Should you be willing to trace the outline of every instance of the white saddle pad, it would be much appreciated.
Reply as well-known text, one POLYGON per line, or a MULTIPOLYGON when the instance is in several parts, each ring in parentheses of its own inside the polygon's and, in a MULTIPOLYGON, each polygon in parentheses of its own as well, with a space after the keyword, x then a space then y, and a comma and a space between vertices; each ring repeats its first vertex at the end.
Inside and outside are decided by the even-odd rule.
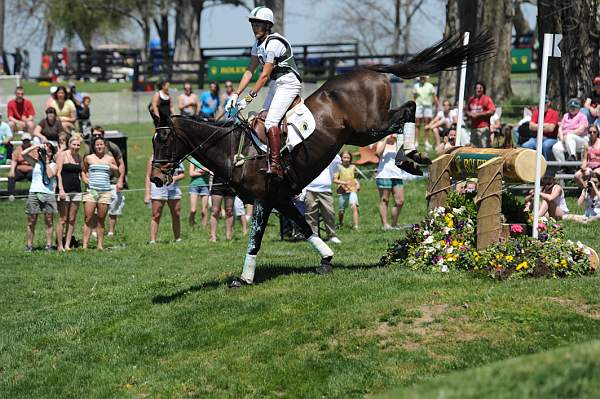
MULTIPOLYGON (((313 115, 303 102, 301 102, 293 108, 288 111, 286 115, 288 130, 286 143, 282 150, 287 149, 290 151, 313 133, 315 129, 316 123, 313 115)), ((262 151, 267 152, 267 145, 261 142, 253 133, 252 138, 254 142, 262 151)))

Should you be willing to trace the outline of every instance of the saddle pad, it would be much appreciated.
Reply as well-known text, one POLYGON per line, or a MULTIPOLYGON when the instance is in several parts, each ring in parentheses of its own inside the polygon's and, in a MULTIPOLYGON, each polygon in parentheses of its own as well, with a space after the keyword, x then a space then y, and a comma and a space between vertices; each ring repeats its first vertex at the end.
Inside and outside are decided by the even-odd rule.
MULTIPOLYGON (((286 144, 282 147, 282 151, 286 149, 291 152, 293 148, 307 138, 314 132, 316 125, 314 117, 310 110, 302 102, 287 112, 286 116, 288 129, 286 144)), ((254 143, 261 151, 266 152, 268 149, 266 144, 262 143, 254 133, 252 135, 252 139, 254 143)))
POLYGON ((289 111, 286 115, 288 129, 288 133, 285 147, 291 152, 293 148, 307 138, 314 132, 316 123, 313 115, 303 102, 301 102, 289 111))

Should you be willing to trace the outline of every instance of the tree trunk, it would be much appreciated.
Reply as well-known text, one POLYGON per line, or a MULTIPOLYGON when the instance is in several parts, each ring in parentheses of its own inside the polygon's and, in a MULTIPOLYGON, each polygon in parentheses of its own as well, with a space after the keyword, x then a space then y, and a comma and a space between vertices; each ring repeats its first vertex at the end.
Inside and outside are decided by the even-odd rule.
POLYGON ((522 11, 521 6, 523 2, 522 0, 515 0, 514 9, 515 7, 515 13, 513 19, 513 25, 515 29, 516 36, 519 37, 531 32, 531 28, 529 24, 522 11))
MULTIPOLYGON (((441 103, 444 99, 449 99, 453 104, 458 97, 458 79, 460 75, 460 71, 441 71, 440 78, 438 84, 439 89, 438 94, 441 103)), ((444 38, 449 37, 461 31, 459 11, 459 0, 448 0, 446 6, 446 20, 444 32, 444 38)))
POLYGON ((538 5, 538 34, 540 41, 540 50, 539 57, 541 65, 544 33, 561 33, 563 37, 560 47, 562 55, 561 59, 549 58, 549 64, 547 94, 555 98, 560 98, 561 110, 565 110, 566 103, 570 97, 584 98, 591 90, 593 77, 600 74, 600 0, 577 0, 577 6, 566 7, 561 0, 539 0, 538 5))
POLYGON ((255 0, 255 6, 265 6, 269 8, 273 11, 275 23, 273 28, 273 32, 276 32, 282 35, 284 35, 284 0, 255 0))
POLYGON ((191 61, 200 59, 200 38, 201 16, 204 0, 178 0, 177 5, 177 14, 176 19, 177 21, 175 35, 175 44, 174 61, 191 61))
POLYGON ((504 101, 512 97, 511 76, 511 69, 512 29, 513 25, 514 9, 513 0, 479 0, 480 23, 480 27, 479 31, 486 31, 492 33, 496 44, 496 57, 475 65, 477 79, 483 81, 488 87, 487 93, 496 102, 504 101))
POLYGON ((400 39, 401 31, 400 27, 401 21, 400 17, 401 11, 400 13, 401 0, 395 0, 395 7, 394 30, 394 35, 392 49, 392 53, 396 55, 400 53, 400 39))
POLYGON ((169 40, 169 16, 168 16, 170 5, 168 0, 160 0, 160 8, 158 17, 153 20, 156 30, 158 33, 160 41, 162 57, 162 61, 164 66, 164 71, 169 79, 171 78, 172 64, 172 60, 170 55, 169 40))

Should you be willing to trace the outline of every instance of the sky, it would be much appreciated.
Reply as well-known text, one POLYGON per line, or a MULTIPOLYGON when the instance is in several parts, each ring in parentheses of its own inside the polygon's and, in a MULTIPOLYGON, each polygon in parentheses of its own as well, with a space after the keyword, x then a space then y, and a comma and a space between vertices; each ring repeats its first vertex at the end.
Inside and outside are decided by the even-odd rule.
MULTIPOLYGON (((302 44, 335 42, 327 37, 331 35, 331 27, 329 22, 337 9, 338 0, 299 0, 293 1, 287 0, 285 7, 285 36, 293 44, 302 44)), ((246 18, 248 11, 240 7, 220 6, 210 8, 204 11, 202 18, 201 35, 201 45, 205 47, 228 46, 251 46, 253 38, 252 32, 246 18)), ((413 32, 413 39, 415 50, 426 47, 441 38, 444 26, 445 16, 445 9, 444 2, 439 0, 426 0, 423 7, 423 12, 415 17, 413 32)), ((42 44, 42 40, 33 40, 23 28, 16 29, 10 25, 11 18, 10 11, 10 2, 19 0, 9 0, 6 8, 5 49, 13 53, 15 46, 29 49, 31 61, 30 75, 37 76, 39 72, 42 44), (23 32, 17 35, 10 33, 16 31, 23 32)), ((141 34, 132 23, 134 29, 124 32, 118 40, 113 40, 114 43, 128 43, 131 47, 138 48, 142 46, 141 34)), ((534 7, 529 7, 524 10, 531 26, 535 26, 535 15, 536 11, 534 7)), ((64 41, 55 39, 54 50, 59 50, 65 45, 64 41)), ((76 41, 73 47, 82 48, 76 41)), ((392 0, 381 0, 388 1, 392 4, 392 0)), ((153 32, 154 37, 158 36, 153 32)))

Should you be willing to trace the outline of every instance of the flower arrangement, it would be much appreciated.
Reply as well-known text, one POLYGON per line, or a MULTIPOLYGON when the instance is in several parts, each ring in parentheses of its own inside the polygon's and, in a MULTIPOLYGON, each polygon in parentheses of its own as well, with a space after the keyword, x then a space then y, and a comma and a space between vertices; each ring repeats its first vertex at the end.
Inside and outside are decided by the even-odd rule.
MULTIPOLYGON (((526 229, 520 224, 510 225, 510 236, 505 241, 492 245, 484 251, 476 251, 476 218, 477 212, 472 196, 466 195, 450 194, 446 207, 439 207, 430 211, 427 218, 412 227, 407 233, 405 238, 394 242, 380 261, 382 265, 398 263, 413 269, 440 272, 448 272, 452 270, 465 270, 488 275, 499 279, 531 276, 536 277, 548 276, 557 277, 587 274, 593 272, 589 259, 589 249, 581 243, 565 240, 561 226, 552 219, 540 218, 539 231, 539 241, 530 237, 531 219, 524 218, 515 211, 521 220, 528 222, 526 229)), ((519 209, 515 199, 511 199, 511 206, 515 209, 519 209)))

